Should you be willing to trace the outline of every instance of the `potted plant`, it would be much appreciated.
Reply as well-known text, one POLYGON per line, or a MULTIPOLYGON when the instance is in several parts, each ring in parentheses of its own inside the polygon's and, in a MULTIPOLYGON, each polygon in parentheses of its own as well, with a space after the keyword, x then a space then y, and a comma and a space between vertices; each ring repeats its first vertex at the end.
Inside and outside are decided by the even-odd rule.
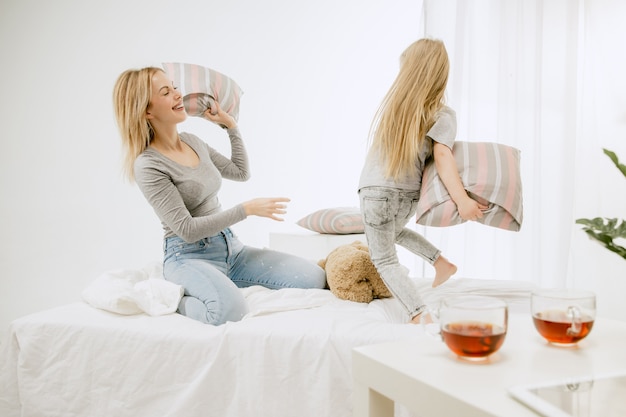
MULTIPOLYGON (((617 254, 626 260, 626 248, 617 243, 619 239, 626 239, 626 222, 624 219, 596 217, 592 219, 586 219, 582 218, 576 220, 576 224, 584 225, 582 230, 587 233, 589 237, 598 241, 609 250, 617 254)), ((603 149, 604 152, 621 172, 626 178, 626 165, 620 163, 615 153, 606 149, 603 149)))

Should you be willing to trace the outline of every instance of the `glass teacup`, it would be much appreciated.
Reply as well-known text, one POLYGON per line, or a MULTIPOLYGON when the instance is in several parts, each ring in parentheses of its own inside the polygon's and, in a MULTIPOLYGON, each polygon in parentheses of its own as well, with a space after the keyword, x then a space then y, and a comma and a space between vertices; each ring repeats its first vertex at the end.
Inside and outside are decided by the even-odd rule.
POLYGON ((532 316, 535 327, 541 336, 552 344, 566 346, 575 345, 589 334, 593 326, 596 314, 596 295, 591 291, 568 289, 542 289, 531 292, 531 308, 532 316))
POLYGON ((484 296, 463 295, 448 298, 441 301, 439 308, 431 312, 432 319, 440 325, 438 332, 448 348, 460 358, 475 361, 481 361, 487 359, 492 354, 499 350, 504 342, 507 331, 508 321, 508 308, 505 302, 496 298, 484 296))

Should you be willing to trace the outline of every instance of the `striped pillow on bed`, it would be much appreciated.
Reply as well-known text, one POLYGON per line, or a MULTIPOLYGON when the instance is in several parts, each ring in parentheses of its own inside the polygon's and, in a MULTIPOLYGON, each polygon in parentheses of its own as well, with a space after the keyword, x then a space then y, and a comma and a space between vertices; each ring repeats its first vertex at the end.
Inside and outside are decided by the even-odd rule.
POLYGON ((222 109, 238 120, 240 99, 243 92, 236 82, 220 72, 199 65, 183 63, 171 62, 162 64, 166 74, 173 81, 175 86, 181 89, 185 108, 189 116, 203 117, 203 113, 208 109, 213 107, 216 100, 222 109))
MULTIPOLYGON (((511 231, 519 231, 523 220, 522 189, 520 170, 520 151, 510 146, 491 142, 468 142, 458 141, 454 143, 453 152, 463 184, 471 197, 490 206, 482 218, 477 221, 483 224, 511 231)), ((421 193, 416 216, 418 224, 430 226, 443 227, 459 224, 465 222, 460 217, 455 205, 438 175, 435 165, 431 160, 424 169, 421 193)))
POLYGON ((364 225, 361 213, 359 208, 347 207, 337 207, 318 210, 304 217, 295 223, 300 226, 315 232, 326 234, 360 234, 364 233, 364 225))

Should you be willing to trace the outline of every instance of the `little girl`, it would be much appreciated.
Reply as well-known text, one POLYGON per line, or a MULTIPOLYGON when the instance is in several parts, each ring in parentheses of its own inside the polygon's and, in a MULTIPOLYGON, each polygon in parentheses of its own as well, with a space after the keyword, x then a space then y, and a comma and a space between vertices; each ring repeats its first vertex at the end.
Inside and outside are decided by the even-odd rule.
POLYGON ((433 265, 435 270, 433 288, 443 283, 457 271, 457 267, 441 255, 441 251, 417 232, 405 227, 409 220, 415 215, 421 187, 423 169, 428 158, 434 157, 438 174, 456 205, 462 220, 475 220, 482 217, 482 211, 487 208, 469 197, 462 184, 452 152, 456 131, 456 113, 444 104, 444 95, 449 73, 449 60, 444 44, 440 40, 420 39, 409 46, 401 55, 399 73, 380 106, 372 125, 371 137, 372 143, 359 180, 359 195, 369 249, 372 260, 387 287, 406 309, 411 322, 417 323, 426 307, 421 298, 416 284, 408 275, 408 269, 399 263, 395 243, 401 245, 433 265))

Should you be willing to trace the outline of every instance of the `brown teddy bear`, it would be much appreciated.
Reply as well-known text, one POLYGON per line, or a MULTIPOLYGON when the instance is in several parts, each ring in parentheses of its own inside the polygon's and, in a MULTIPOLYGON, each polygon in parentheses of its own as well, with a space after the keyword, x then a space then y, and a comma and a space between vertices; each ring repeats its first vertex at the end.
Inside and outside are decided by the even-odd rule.
POLYGON ((371 260, 367 246, 358 240, 350 244, 341 245, 330 252, 327 258, 319 261, 318 265, 326 270, 327 281, 331 292, 339 298, 357 302, 368 303, 377 298, 391 297, 391 293, 385 285, 371 260))

